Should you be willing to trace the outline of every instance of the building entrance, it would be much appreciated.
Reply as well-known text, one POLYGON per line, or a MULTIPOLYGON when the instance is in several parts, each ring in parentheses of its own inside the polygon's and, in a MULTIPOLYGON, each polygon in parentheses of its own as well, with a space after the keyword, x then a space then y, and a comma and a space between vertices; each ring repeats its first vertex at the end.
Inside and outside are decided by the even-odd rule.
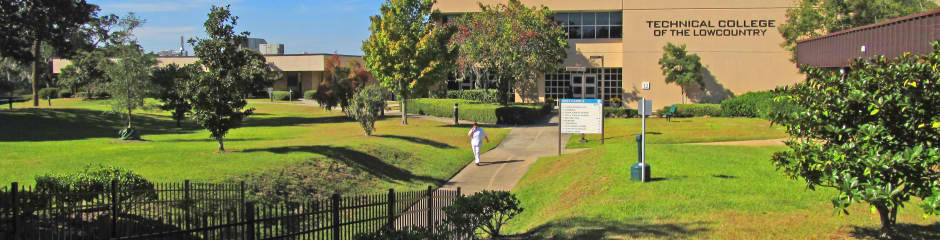
POLYGON ((593 99, 598 98, 597 93, 597 78, 598 78, 596 74, 575 73, 571 75, 571 82, 573 97, 577 99, 593 99))

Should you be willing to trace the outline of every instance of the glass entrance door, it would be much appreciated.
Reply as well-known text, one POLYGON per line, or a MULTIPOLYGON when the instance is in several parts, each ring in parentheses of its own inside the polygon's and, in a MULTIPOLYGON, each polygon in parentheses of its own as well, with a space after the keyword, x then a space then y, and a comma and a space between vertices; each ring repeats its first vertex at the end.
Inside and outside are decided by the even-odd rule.
POLYGON ((597 98, 597 75, 591 74, 576 73, 571 75, 571 84, 572 88, 573 98, 578 99, 593 99, 597 98))

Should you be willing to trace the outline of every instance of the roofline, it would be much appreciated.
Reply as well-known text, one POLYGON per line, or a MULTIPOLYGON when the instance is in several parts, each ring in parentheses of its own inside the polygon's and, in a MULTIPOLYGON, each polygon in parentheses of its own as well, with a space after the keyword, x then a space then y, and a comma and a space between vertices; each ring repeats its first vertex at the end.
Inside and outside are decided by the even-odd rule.
MULTIPOLYGON (((266 57, 271 56, 321 56, 319 55, 328 56, 337 55, 343 57, 364 57, 360 55, 339 54, 317 53, 309 53, 305 54, 286 54, 278 55, 276 54, 262 55, 266 57)), ((157 56, 157 58, 196 58, 196 56, 157 56)))
POLYGON ((866 30, 878 27, 895 23, 932 15, 940 14, 940 8, 928 11, 900 17, 880 22, 862 26, 824 35, 814 37, 802 40, 799 40, 795 43, 800 44, 806 42, 827 38, 833 37, 850 33, 855 32, 866 30))

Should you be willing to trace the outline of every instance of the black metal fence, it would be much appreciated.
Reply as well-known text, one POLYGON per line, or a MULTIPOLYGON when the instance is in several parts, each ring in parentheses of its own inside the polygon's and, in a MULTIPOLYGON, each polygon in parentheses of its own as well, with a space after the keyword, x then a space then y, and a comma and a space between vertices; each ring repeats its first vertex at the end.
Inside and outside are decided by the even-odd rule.
POLYGON ((442 208, 451 205, 461 190, 435 189, 429 186, 427 190, 400 192, 389 189, 387 194, 352 196, 333 195, 330 199, 271 204, 263 204, 247 201, 245 183, 236 184, 178 183, 156 184, 153 189, 141 190, 122 189, 115 180, 107 190, 79 192, 66 189, 57 191, 20 186, 16 183, 0 188, 0 239, 241 239, 252 240, 275 239, 352 239, 357 234, 377 231, 381 229, 401 229, 414 226, 431 227, 444 219, 442 208))

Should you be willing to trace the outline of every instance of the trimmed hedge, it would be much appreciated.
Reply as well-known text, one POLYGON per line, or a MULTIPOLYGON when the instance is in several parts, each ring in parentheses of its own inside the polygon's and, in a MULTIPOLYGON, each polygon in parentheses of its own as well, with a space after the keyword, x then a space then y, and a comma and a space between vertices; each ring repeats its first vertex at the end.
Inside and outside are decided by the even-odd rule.
MULTIPOLYGON (((716 116, 722 116, 721 104, 712 104, 702 103, 700 104, 676 104, 676 110, 675 117, 687 117, 716 116)), ((663 109, 659 111, 659 115, 663 115, 669 111, 670 106, 665 106, 663 109)))
POLYGON ((447 91, 446 98, 451 99, 460 99, 474 101, 484 103, 498 103, 499 96, 498 91, 492 89, 488 90, 480 89, 475 90, 459 90, 447 91))
POLYGON ((57 95, 58 95, 59 98, 68 98, 72 97, 72 91, 68 89, 63 89, 59 91, 57 95))
POLYGON ((304 99, 309 100, 314 100, 317 92, 316 90, 306 90, 308 91, 304 91, 303 96, 304 99))
POLYGON ((638 113, 636 109, 624 108, 609 107, 605 107, 603 110, 604 112, 604 116, 608 118, 631 118, 638 117, 638 113))
POLYGON ((480 103, 472 101, 460 99, 433 99, 422 98, 418 99, 409 99, 407 103, 407 112, 410 113, 434 116, 439 117, 453 118, 453 108, 455 103, 459 104, 459 118, 465 120, 487 123, 510 124, 525 124, 536 123, 552 111, 551 107, 547 104, 541 104, 537 105, 525 104, 510 105, 505 107, 501 105, 480 103))
POLYGON ((56 88, 43 88, 38 91, 38 96, 39 94, 40 99, 54 99, 58 97, 58 92, 60 91, 56 88))
POLYGON ((739 96, 725 100, 721 102, 722 116, 731 117, 739 117, 768 118, 774 106, 774 98, 776 95, 770 91, 761 91, 759 92, 749 92, 739 96))
POLYGON ((292 97, 295 99, 299 96, 294 95, 294 96, 291 96, 291 93, 287 91, 273 91, 272 93, 272 97, 276 100, 287 101, 292 100, 291 97, 292 97))

